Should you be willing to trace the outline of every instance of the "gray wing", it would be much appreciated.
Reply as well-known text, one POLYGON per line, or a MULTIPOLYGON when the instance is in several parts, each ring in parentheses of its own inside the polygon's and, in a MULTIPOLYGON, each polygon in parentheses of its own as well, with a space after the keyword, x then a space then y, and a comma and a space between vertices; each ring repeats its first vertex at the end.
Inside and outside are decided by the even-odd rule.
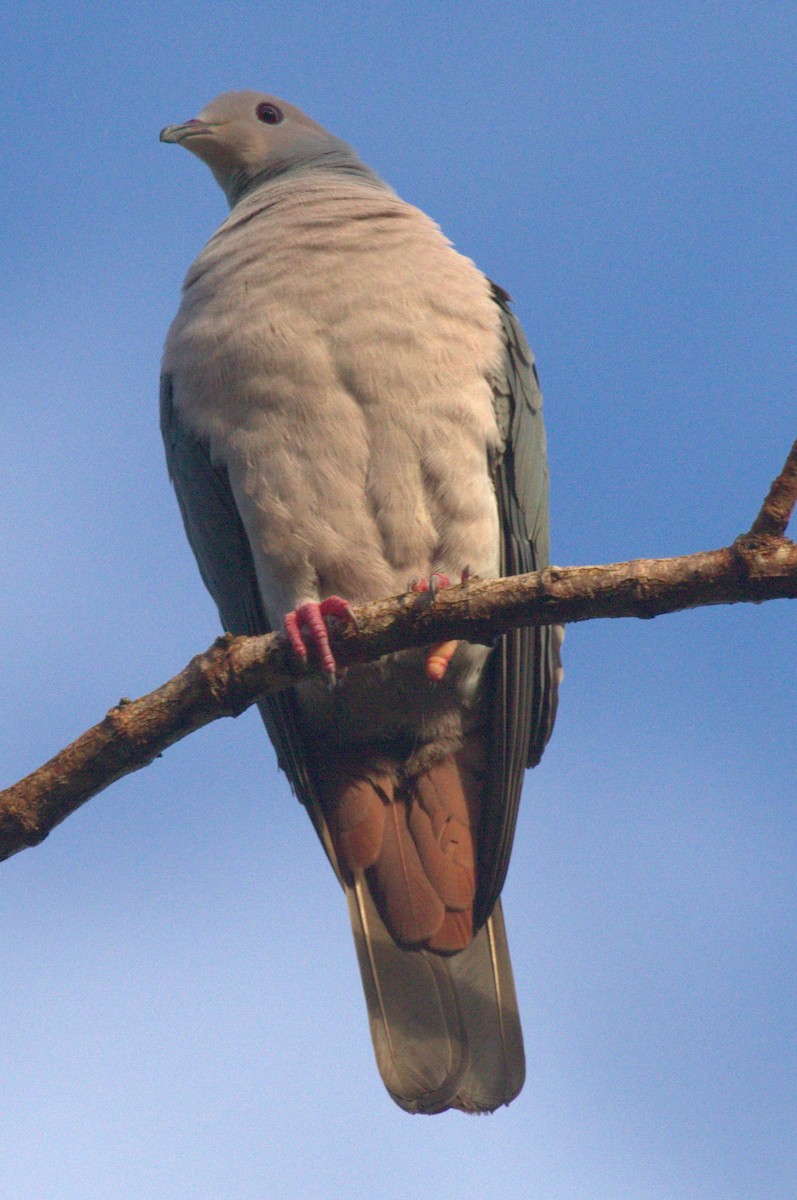
MULTIPOLYGON (((262 607, 251 550, 232 492, 224 465, 213 463, 208 445, 187 428, 174 406, 172 382, 167 374, 161 378, 160 408, 162 433, 170 478, 174 486, 188 539, 197 561, 201 575, 218 608, 223 628, 233 634, 254 636, 271 632, 262 607)), ((287 690, 259 702, 259 708, 282 769, 288 777, 295 793, 306 807, 325 845, 328 841, 319 826, 320 810, 304 759, 297 713, 292 690, 287 690)))
MULTIPOLYGON (((495 720, 492 760, 493 786, 490 793, 503 801, 486 807, 480 825, 478 879, 475 921, 480 926, 491 912, 504 883, 512 845, 524 772, 539 762, 555 721, 561 635, 557 627, 521 628, 502 638, 492 657, 487 693, 491 690, 495 720)), ((513 575, 541 569, 549 563, 548 470, 540 388, 532 354, 519 323, 510 310, 508 294, 493 284, 493 297, 500 311, 505 352, 505 377, 495 386, 493 402, 505 449, 492 468, 502 532, 502 575, 513 575)))

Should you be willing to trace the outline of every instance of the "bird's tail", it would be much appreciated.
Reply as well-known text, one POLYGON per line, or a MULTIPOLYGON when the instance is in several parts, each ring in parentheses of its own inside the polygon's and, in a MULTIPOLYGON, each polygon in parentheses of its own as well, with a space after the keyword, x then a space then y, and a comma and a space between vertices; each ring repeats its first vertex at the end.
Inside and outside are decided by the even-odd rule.
POLYGON ((522 1088, 525 1075, 524 1050, 513 977, 500 901, 468 947, 447 957, 425 949, 410 950, 397 946, 385 926, 361 874, 345 887, 368 1010, 370 1028, 380 1074, 393 1100, 408 1112, 438 1113, 452 1107, 467 1112, 488 1112, 510 1102, 522 1088))

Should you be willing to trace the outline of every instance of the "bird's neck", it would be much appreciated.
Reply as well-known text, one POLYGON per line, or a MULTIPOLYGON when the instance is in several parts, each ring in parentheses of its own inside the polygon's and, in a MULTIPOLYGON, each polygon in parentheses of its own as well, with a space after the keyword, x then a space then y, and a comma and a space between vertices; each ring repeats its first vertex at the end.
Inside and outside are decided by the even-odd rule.
POLYGON ((243 169, 223 179, 217 176, 232 209, 242 199, 277 179, 281 179, 289 174, 297 176, 301 173, 310 173, 320 170, 327 172, 337 172, 349 179, 357 179, 368 184, 390 190, 375 172, 365 165, 347 145, 332 148, 300 164, 287 161, 271 163, 260 171, 253 174, 243 169))

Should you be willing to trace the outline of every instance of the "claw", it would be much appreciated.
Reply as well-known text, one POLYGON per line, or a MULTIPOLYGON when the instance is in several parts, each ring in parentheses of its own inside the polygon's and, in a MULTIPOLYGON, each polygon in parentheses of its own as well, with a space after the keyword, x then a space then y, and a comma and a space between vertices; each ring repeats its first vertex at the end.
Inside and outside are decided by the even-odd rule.
POLYGON ((299 625, 298 616, 299 609, 286 613, 283 619, 284 631, 288 641, 293 651, 302 663, 306 665, 308 657, 307 650, 305 645, 299 625))
POLYGON ((336 595, 332 595, 324 599, 319 606, 320 612, 322 616, 332 616, 337 618, 352 627, 356 633, 359 629, 359 625, 349 602, 336 595))
POLYGON ((330 616, 343 620, 357 629, 356 619, 348 602, 337 596, 329 596, 320 603, 307 602, 285 615, 283 622, 286 636, 294 652, 302 663, 306 665, 308 661, 308 646, 313 649, 327 678, 328 685, 333 688, 337 681, 337 668, 330 644, 328 630, 324 618, 330 616))
POLYGON ((424 577, 415 577, 409 581, 408 590, 418 594, 429 593, 432 601, 433 601, 439 591, 450 586, 450 579, 444 574, 435 571, 428 579, 424 577))

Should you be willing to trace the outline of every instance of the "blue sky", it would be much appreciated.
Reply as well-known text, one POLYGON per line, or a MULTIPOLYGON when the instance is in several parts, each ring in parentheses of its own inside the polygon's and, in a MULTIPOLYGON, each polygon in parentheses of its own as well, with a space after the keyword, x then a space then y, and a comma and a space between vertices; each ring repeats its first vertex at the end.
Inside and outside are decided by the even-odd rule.
MULTIPOLYGON (((100 717, 113 702, 155 688, 216 636, 216 616, 187 549, 162 460, 156 409, 159 354, 186 267, 225 213, 224 199, 204 165, 156 139, 162 125, 191 116, 219 90, 248 86, 284 95, 347 140, 407 198, 430 212, 464 252, 511 292, 538 357, 546 399, 553 487, 554 560, 565 565, 694 551, 725 544, 749 525, 795 434, 795 111, 797 14, 792 4, 334 3, 87 5, 19 4, 6 16, 2 334, 4 440, 0 448, 1 608, 5 685, 0 696, 0 774, 11 783, 100 717)), ((94 800, 38 847, 1 865, 0 1194, 19 1200, 199 1200, 351 1196, 573 1200, 782 1200, 797 1189, 795 886, 795 608, 781 602, 571 628, 559 725, 542 765, 528 778, 505 904, 529 1059, 527 1086, 513 1106, 487 1119, 408 1117, 391 1104, 375 1072, 343 898, 254 716, 214 724, 94 800)))

